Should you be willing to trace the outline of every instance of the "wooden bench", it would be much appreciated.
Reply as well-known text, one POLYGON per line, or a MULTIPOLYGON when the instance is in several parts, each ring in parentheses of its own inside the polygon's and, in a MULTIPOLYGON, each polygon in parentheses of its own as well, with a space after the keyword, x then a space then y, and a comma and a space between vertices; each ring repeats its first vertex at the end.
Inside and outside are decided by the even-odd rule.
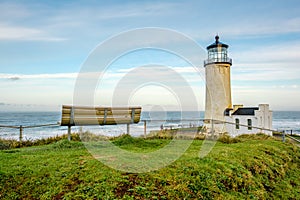
POLYGON ((127 132, 129 135, 129 124, 139 123, 141 114, 141 107, 92 107, 78 106, 74 106, 62 105, 62 113, 61 126, 68 126, 68 139, 71 140, 71 126, 80 126, 101 125, 99 126, 108 125, 127 124, 127 132))

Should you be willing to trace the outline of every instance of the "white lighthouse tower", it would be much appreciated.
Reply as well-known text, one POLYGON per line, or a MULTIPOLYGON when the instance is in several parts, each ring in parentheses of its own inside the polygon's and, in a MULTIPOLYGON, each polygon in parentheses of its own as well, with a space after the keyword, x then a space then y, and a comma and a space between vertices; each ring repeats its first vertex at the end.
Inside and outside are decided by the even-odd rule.
POLYGON ((225 120, 224 114, 228 111, 232 110, 231 89, 230 72, 230 68, 232 64, 232 59, 227 56, 227 50, 229 46, 219 41, 219 37, 218 34, 215 38, 215 42, 207 47, 208 54, 208 58, 204 62, 205 71, 206 77, 206 94, 205 113, 205 117, 204 126, 207 133, 220 133, 227 132, 226 127, 224 123, 221 122, 225 120))

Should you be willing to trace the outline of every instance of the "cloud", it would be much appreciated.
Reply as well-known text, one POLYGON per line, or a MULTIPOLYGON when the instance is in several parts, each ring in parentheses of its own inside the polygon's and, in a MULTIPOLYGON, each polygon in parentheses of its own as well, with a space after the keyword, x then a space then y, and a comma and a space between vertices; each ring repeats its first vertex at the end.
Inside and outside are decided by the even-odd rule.
POLYGON ((300 82, 300 69, 293 69, 293 67, 291 67, 283 65, 279 67, 275 62, 274 64, 270 64, 267 68, 266 65, 261 64, 257 65, 258 64, 244 65, 237 67, 233 66, 231 70, 232 70, 232 80, 235 81, 280 81, 295 80, 299 80, 300 82), (262 67, 259 70, 258 67, 262 67))
MULTIPOLYGON (((101 14, 102 12, 102 14, 96 17, 103 19, 112 19, 121 18, 119 19, 126 18, 134 17, 151 16, 158 16, 165 15, 169 13, 172 13, 174 8, 175 8, 180 4, 176 3, 158 2, 159 3, 145 2, 147 3, 139 2, 134 2, 136 3, 132 3, 121 5, 117 5, 111 8, 107 8, 103 7, 101 14)), ((99 10, 99 6, 95 9, 99 10)))
POLYGON ((25 79, 65 79, 73 79, 77 77, 78 73, 57 73, 55 74, 0 74, 0 79, 8 79, 16 81, 16 80, 25 79))
MULTIPOLYGON (((74 1, 72 4, 68 3, 60 2, 59 5, 47 3, 20 3, 6 2, 0 4, 0 19, 5 19, 5 22, 9 24, 10 28, 24 31, 24 35, 20 37, 14 30, 12 35, 5 34, 5 39, 18 39, 60 41, 67 38, 53 36, 49 33, 54 32, 70 37, 75 35, 74 30, 79 33, 85 32, 88 34, 110 35, 119 31, 131 28, 154 25, 176 29, 187 33, 195 38, 201 38, 208 39, 212 33, 218 32, 227 37, 246 36, 257 36, 274 34, 295 33, 300 32, 300 17, 293 17, 293 12, 289 15, 283 15, 281 11, 282 7, 270 6, 275 10, 263 10, 268 6, 264 5, 259 5, 257 9, 266 13, 256 13, 248 6, 243 3, 235 3, 229 2, 219 6, 232 10, 222 13, 222 17, 218 18, 220 14, 220 10, 213 7, 211 3, 205 2, 154 2, 137 1, 131 2, 113 3, 93 2, 83 4, 81 1, 74 1), (214 23, 207 22, 207 16, 214 16, 214 23), (31 24, 35 24, 35 28, 26 25, 31 24), (230 13, 236 13, 234 19, 230 13), (267 13, 267 17, 261 18, 267 13), (206 27, 202 29, 198 27, 206 27)), ((287 8, 293 8, 293 5, 286 3, 287 8)))
POLYGON ((0 103, 0 111, 7 111, 12 112, 12 111, 16 112, 25 111, 44 111, 55 111, 59 112, 61 109, 61 105, 52 105, 32 104, 25 104, 19 103, 15 104, 0 103))
POLYGON ((220 30, 222 30, 222 35, 227 36, 233 37, 240 36, 258 36, 267 35, 278 34, 295 33, 299 33, 300 31, 300 18, 296 17, 296 18, 274 19, 260 20, 260 21, 256 19, 251 23, 245 23, 242 21, 233 24, 228 26, 221 27, 220 30))
POLYGON ((300 68, 297 66, 300 61, 300 41, 294 41, 292 42, 286 42, 275 44, 266 44, 262 46, 252 47, 245 50, 243 49, 237 49, 231 57, 233 58, 232 75, 232 80, 247 81, 247 80, 256 81, 269 81, 300 80, 300 68))
POLYGON ((168 14, 174 13, 174 9, 181 5, 173 2, 172 3, 168 2, 158 2, 154 3, 150 2, 137 1, 135 2, 124 2, 121 4, 102 4, 104 3, 97 4, 97 3, 91 6, 90 4, 74 3, 73 5, 63 6, 58 10, 57 15, 53 16, 52 20, 59 22, 59 21, 63 22, 74 21, 75 18, 76 21, 83 22, 87 20, 91 21, 123 19, 134 18, 146 16, 157 17, 168 14), (75 12, 78 15, 74 15, 75 12), (94 13, 99 13, 97 15, 94 13))
MULTIPOLYGON (((74 1, 72 4, 60 2, 60 6, 51 7, 54 5, 38 4, 39 5, 27 4, 20 4, 20 10, 24 10, 23 12, 28 12, 31 14, 26 18, 29 23, 33 22, 47 33, 57 33, 66 37, 55 37, 52 39, 62 40, 73 37, 77 37, 79 32, 80 40, 85 36, 97 36, 97 38, 111 36, 112 33, 115 33, 133 28, 145 26, 140 23, 146 17, 156 18, 173 13, 178 3, 156 2, 157 3, 137 1, 138 2, 106 3, 101 2, 87 3, 78 2, 74 1), (133 21, 138 22, 136 26, 128 26, 127 24, 133 21), (115 26, 117 20, 118 22, 117 26, 115 26)), ((11 18, 15 19, 12 13, 7 15, 12 17, 11 18)))
MULTIPOLYGON (((177 72, 181 74, 184 73, 204 73, 204 68, 197 68, 190 66, 170 66, 170 68, 171 68, 177 72)), ((123 73, 127 73, 135 69, 137 67, 133 67, 129 68, 123 69, 118 69, 117 72, 123 73)), ((155 66, 154 64, 153 66, 155 66)))
POLYGON ((0 19, 13 20, 21 19, 23 18, 30 17, 32 12, 33 11, 28 10, 23 4, 19 4, 9 1, 11 2, 0 2, 0 19))
POLYGON ((9 78, 10 79, 13 81, 21 80, 20 79, 20 77, 14 76, 9 78))
POLYGON ((11 25, 0 23, 0 40, 24 40, 29 41, 27 40, 34 41, 62 41, 67 39, 60 37, 54 37, 49 35, 49 34, 42 30, 37 28, 32 28, 24 27, 17 25, 11 25))
POLYGON ((50 34, 52 30, 47 30, 45 23, 48 17, 45 17, 48 10, 46 8, 47 6, 36 3, 29 4, 10 2, 0 2, 0 40, 29 41, 51 41, 53 42, 66 40, 66 38, 54 36, 50 34))
MULTIPOLYGON (((236 57, 236 61, 239 63, 274 63, 274 62, 278 63, 280 62, 289 63, 289 64, 294 62, 298 63, 300 60, 300 41, 294 40, 295 41, 273 44, 265 45, 253 47, 249 50, 239 51, 235 52, 234 56, 236 57)), ((296 66, 298 65, 294 66, 292 67, 298 67, 296 66)))
POLYGON ((279 86, 259 87, 255 88, 250 86, 240 87, 233 87, 232 91, 233 99, 234 104, 242 103, 245 105, 257 105, 260 103, 266 103, 270 104, 271 109, 276 110, 299 110, 300 108, 299 106, 300 92, 299 88, 292 88, 289 86, 283 86, 277 85, 279 86))

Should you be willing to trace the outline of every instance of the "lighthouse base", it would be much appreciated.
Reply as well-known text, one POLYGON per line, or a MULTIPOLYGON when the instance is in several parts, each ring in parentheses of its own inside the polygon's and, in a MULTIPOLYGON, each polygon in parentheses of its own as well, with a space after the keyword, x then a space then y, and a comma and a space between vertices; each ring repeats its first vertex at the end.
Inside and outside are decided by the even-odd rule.
POLYGON ((215 120, 209 119, 211 120, 206 120, 204 121, 203 132, 208 136, 218 136, 225 133, 228 133, 226 125, 224 122, 224 121, 215 120))

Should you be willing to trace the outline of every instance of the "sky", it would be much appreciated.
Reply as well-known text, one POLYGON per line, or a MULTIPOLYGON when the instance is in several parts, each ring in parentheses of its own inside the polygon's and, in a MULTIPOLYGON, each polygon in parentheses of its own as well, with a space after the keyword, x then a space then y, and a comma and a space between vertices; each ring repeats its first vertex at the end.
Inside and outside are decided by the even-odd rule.
MULTIPOLYGON (((300 111, 300 0, 252 1, 219 0, 213 1, 95 1, 45 1, 29 0, 25 1, 1 0, 0 6, 0 111, 15 110, 59 110, 63 104, 73 104, 79 75, 95 50, 104 43, 129 31, 152 27, 163 30, 176 32, 189 38, 203 49, 198 55, 191 51, 190 56, 199 59, 196 67, 178 55, 163 49, 136 49, 119 55, 101 72, 103 65, 99 67, 100 76, 92 96, 95 105, 125 104, 141 105, 150 109, 172 109, 186 103, 186 99, 182 100, 176 92, 178 88, 186 92, 182 85, 187 83, 197 102, 197 109, 204 110, 205 94, 205 86, 203 61, 206 53, 206 47, 214 42, 214 38, 217 33, 222 42, 229 45, 229 57, 233 59, 231 70, 232 98, 233 104, 243 104, 247 106, 256 106, 261 103, 269 103, 272 110, 293 110, 300 111), (119 103, 121 97, 115 91, 126 91, 126 85, 132 87, 129 97, 119 103), (152 81, 131 83, 128 78, 140 77, 145 81, 155 77, 152 81), (168 77, 180 81, 175 85, 159 81, 168 77), (149 71, 141 71, 143 66, 148 66, 149 71), (184 79, 179 80, 177 74, 184 79), (172 73, 166 76, 164 72, 172 73)), ((167 42, 173 48, 184 48, 179 40, 173 40, 167 37, 157 37, 158 46, 167 42)), ((118 42, 119 47, 133 43, 135 37, 118 42)), ((145 41, 150 38, 152 34, 147 34, 145 41)), ((100 59, 107 54, 99 54, 100 59)), ((117 49, 105 49, 109 52, 117 49)))

